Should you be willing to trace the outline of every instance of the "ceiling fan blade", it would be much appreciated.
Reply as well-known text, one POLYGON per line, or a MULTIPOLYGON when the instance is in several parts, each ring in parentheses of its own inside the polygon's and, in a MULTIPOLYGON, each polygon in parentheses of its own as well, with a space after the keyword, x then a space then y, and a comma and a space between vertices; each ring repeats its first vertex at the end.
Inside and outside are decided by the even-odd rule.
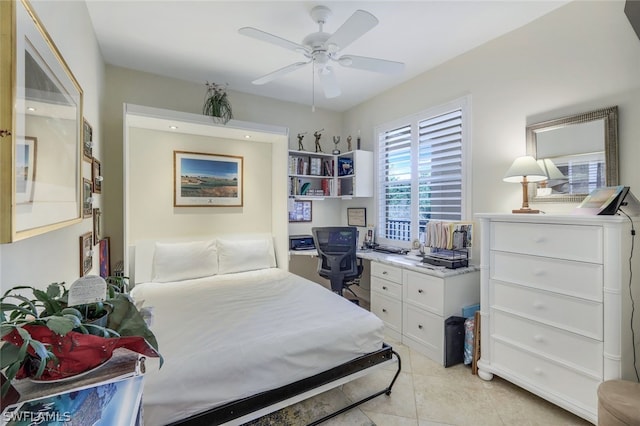
POLYGON ((265 75, 253 81, 252 80, 252 84, 257 85, 261 85, 269 82, 279 77, 294 71, 299 68, 309 63, 310 62, 297 62, 287 66, 265 75))
POLYGON ((404 69, 405 65, 404 63, 368 57, 350 55, 346 55, 341 57, 336 61, 345 67, 390 74, 400 74, 404 69))
POLYGON ((361 10, 356 10, 338 30, 331 35, 325 44, 328 47, 333 45, 336 50, 335 51, 341 50, 359 38, 378 24, 378 19, 368 12, 361 10))
POLYGON ((260 40, 283 47, 290 50, 304 53, 309 51, 305 46, 257 29, 252 27, 244 27, 237 30, 240 34, 254 38, 260 40))
POLYGON ((340 96, 341 92, 335 74, 330 66, 326 66, 318 69, 318 73, 321 84, 326 98, 334 98, 340 96))

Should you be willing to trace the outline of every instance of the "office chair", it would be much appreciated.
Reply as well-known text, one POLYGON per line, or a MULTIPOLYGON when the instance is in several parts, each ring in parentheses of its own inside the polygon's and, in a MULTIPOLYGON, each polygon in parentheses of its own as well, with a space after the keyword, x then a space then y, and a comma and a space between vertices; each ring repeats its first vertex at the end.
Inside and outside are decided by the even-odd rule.
POLYGON ((353 227, 313 227, 312 232, 315 246, 318 252, 319 257, 318 264, 318 272, 320 276, 330 280, 332 291, 342 296, 345 289, 351 292, 356 298, 355 303, 358 303, 357 295, 349 287, 353 285, 359 285, 359 279, 362 274, 363 268, 361 260, 359 261, 356 255, 357 245, 357 228, 353 227))

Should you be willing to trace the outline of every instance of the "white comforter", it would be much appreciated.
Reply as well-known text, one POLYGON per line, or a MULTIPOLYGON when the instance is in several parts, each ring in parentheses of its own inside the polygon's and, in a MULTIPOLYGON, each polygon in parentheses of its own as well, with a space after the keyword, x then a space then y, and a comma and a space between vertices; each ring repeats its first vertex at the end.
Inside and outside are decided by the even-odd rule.
POLYGON ((154 319, 151 328, 157 337, 164 364, 159 371, 154 361, 148 360, 143 399, 145 426, 165 424, 221 404, 281 386, 312 375, 381 348, 383 324, 375 315, 334 294, 320 285, 282 270, 274 268, 171 283, 146 283, 136 285, 131 294, 136 301, 144 301, 143 306, 153 307, 154 319))

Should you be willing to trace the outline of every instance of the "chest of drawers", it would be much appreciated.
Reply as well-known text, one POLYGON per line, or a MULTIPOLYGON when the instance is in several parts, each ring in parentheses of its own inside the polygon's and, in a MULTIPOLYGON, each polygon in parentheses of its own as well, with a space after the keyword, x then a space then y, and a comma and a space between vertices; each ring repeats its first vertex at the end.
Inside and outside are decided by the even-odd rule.
MULTIPOLYGON (((632 236, 629 218, 615 216, 524 215, 478 215, 481 233, 481 357, 478 364, 480 377, 488 381, 496 374, 594 423, 597 419, 597 387, 604 379, 627 378, 635 380, 631 328, 630 290, 637 299, 640 295, 637 277, 630 283, 630 268, 639 273, 637 260, 630 261, 632 236)), ((640 326, 636 319, 635 330, 640 326)))

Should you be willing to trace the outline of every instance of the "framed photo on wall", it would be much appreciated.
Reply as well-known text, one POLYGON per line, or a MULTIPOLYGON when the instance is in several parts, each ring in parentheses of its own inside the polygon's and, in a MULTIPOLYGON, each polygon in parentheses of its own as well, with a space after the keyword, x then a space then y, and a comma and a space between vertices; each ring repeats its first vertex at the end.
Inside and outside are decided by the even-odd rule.
POLYGON ((94 208, 93 211, 93 245, 97 245, 101 237, 101 212, 99 208, 94 208))
POLYGON ((312 200, 307 200, 305 201, 293 201, 293 205, 289 212, 289 222, 312 222, 312 200))
POLYGON ((102 181, 101 168, 101 163, 97 159, 93 158, 92 163, 92 171, 93 193, 101 193, 101 185, 102 181))
POLYGON ((110 264, 110 237, 105 237, 99 241, 99 260, 100 270, 99 272, 101 277, 105 278, 111 275, 110 264))
POLYGON ((79 237, 79 250, 80 278, 90 272, 92 265, 93 245, 92 234, 93 233, 89 232, 84 234, 79 237))
POLYGON ((83 158, 85 161, 92 162, 93 157, 92 153, 93 143, 93 134, 92 127, 84 117, 83 119, 83 158))
POLYGON ((179 151, 174 151, 174 207, 238 207, 243 206, 243 157, 203 153, 179 151))
POLYGON ((364 227, 367 225, 366 220, 366 208, 347 208, 347 220, 348 226, 364 227))
POLYGON ((92 183, 90 179, 83 178, 83 190, 82 194, 83 218, 91 217, 92 213, 92 201, 93 203, 92 194, 92 183))

